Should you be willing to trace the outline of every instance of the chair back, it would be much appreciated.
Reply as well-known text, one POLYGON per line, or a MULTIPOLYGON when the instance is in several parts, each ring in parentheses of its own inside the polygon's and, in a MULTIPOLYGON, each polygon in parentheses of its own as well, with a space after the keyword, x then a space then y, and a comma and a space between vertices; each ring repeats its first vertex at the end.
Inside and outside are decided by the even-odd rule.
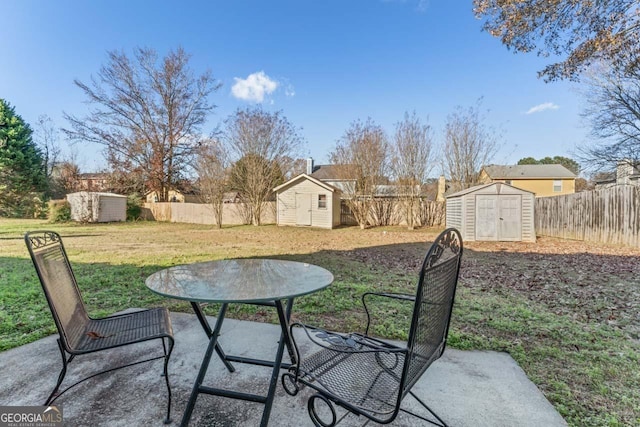
POLYGON ((459 273, 460 263, 463 247, 461 235, 456 229, 448 228, 440 234, 427 252, 420 272, 411 326, 408 341, 408 358, 404 368, 402 392, 403 396, 407 393, 428 367, 441 356, 445 348, 449 325, 459 273))
POLYGON ((82 335, 89 318, 63 245, 60 235, 52 231, 36 231, 25 234, 25 241, 58 330, 62 344, 66 350, 71 352, 74 348, 74 344, 82 335))

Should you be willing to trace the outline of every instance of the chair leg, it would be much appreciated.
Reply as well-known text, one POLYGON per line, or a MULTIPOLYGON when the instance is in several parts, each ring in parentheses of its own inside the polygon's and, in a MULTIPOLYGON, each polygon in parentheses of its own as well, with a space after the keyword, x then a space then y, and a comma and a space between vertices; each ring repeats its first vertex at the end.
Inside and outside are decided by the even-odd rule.
POLYGON ((164 354, 164 363, 163 374, 165 378, 166 385, 168 394, 167 415, 164 424, 170 424, 172 421, 170 416, 171 408, 172 396, 168 373, 168 364, 174 345, 174 341, 172 337, 168 337, 169 345, 169 349, 167 353, 167 350, 165 340, 166 339, 162 338, 162 342, 164 354))
POLYGON ((67 368, 68 363, 75 357, 72 354, 68 360, 67 360, 65 352, 63 347, 59 338, 58 337, 57 342, 61 355, 63 363, 63 366, 58 378, 57 382, 53 390, 43 405, 47 406, 55 400, 59 396, 56 396, 59 390, 61 384, 66 374, 67 368))
POLYGON ((432 416, 436 418, 439 423, 433 421, 406 410, 403 411, 428 422, 434 425, 441 427, 448 427, 446 423, 431 409, 420 399, 411 391, 408 393, 415 398, 432 416))
POLYGON ((313 395, 308 399, 307 403, 307 407, 309 416, 315 427, 335 427, 337 423, 337 418, 335 409, 331 401, 321 394, 318 393, 313 395), (317 412, 315 402, 316 404, 316 400, 320 400, 329 408, 331 415, 331 421, 328 423, 321 419, 317 412))

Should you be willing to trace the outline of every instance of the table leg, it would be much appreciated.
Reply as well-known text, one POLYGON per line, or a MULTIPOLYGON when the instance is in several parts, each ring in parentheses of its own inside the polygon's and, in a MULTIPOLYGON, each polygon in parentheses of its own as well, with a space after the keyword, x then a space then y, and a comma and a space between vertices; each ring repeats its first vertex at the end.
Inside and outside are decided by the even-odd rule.
MULTIPOLYGON (((208 338, 211 339, 213 333, 209 323, 199 303, 195 302, 191 302, 192 307, 196 315, 208 338)), ((229 361, 226 355, 222 349, 219 343, 216 343, 215 350, 219 357, 222 361, 229 372, 235 372, 235 368, 229 361)), ((220 318, 221 314, 217 317, 220 318)))
POLYGON ((275 301, 275 306, 277 310, 280 326, 281 324, 281 334, 275 359, 265 403, 265 407, 263 413, 260 426, 262 427, 266 427, 268 423, 278 381, 285 345, 289 352, 293 364, 295 359, 290 345, 289 328, 289 321, 293 303, 293 299, 289 299, 287 305, 286 314, 281 300, 275 301))
MULTIPOLYGON (((285 335, 285 341, 286 347, 288 351, 291 363, 291 365, 295 365, 297 363, 297 359, 296 354, 293 347, 292 340, 290 336, 290 329, 289 324, 291 316, 294 299, 292 298, 287 300, 286 317, 286 327, 283 327, 283 332, 285 335)), ((280 319, 281 327, 283 324, 282 319, 280 319)), ((279 315, 280 318, 280 312, 279 315)))
POLYGON ((198 303, 192 303, 194 309, 209 338, 209 343, 190 397, 181 422, 181 427, 187 427, 197 400, 198 394, 203 393, 262 403, 265 405, 260 425, 262 427, 267 427, 275 395, 285 347, 289 353, 292 363, 295 363, 296 358, 290 341, 289 326, 293 303, 293 299, 288 299, 286 310, 281 300, 266 304, 259 304, 272 306, 276 308, 281 329, 276 356, 273 362, 230 356, 228 358, 235 361, 252 364, 272 367, 272 373, 270 379, 267 395, 262 396, 209 387, 201 385, 205 377, 214 349, 232 373, 234 368, 228 362, 227 357, 219 346, 218 338, 228 305, 227 303, 222 304, 220 311, 213 330, 212 331, 198 303))
POLYGON ((181 427, 186 427, 188 424, 192 414, 199 393, 205 376, 214 350, 218 347, 218 337, 221 329, 228 305, 229 304, 223 303, 221 308, 213 330, 210 336, 210 340, 197 377, 184 413, 181 422, 181 427))

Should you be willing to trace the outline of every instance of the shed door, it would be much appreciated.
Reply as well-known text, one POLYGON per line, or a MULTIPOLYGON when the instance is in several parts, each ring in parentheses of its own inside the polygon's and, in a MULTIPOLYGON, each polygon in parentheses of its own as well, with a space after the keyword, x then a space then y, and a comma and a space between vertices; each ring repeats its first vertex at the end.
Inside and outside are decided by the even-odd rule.
POLYGON ((302 226, 311 226, 312 201, 312 194, 304 193, 296 193, 296 224, 302 226))
POLYGON ((493 195, 476 195, 476 240, 484 241, 489 240, 498 240, 497 224, 497 196, 493 195))
POLYGON ((521 215, 521 195, 504 195, 498 197, 499 209, 498 239, 502 241, 521 241, 522 220, 521 215))

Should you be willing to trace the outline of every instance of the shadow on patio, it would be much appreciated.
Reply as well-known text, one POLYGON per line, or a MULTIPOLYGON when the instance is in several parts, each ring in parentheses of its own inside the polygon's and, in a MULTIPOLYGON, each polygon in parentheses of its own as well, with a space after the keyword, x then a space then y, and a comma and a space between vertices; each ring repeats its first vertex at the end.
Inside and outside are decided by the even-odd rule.
MULTIPOLYGON (((509 355, 505 353, 465 351, 447 349, 443 357, 432 365, 414 388, 414 392, 437 412, 450 426, 563 426, 565 422, 509 355)), ((63 407, 65 426, 163 426, 167 390, 161 377, 161 360, 120 370, 85 382, 64 394, 54 403, 63 407)), ((32 343, 0 353, 0 363, 4 372, 0 394, 0 405, 41 405, 55 383, 61 363, 54 335, 32 343)), ((178 426, 207 344, 207 339, 195 315, 171 313, 176 343, 169 367, 174 400, 172 408, 173 425, 178 426)), ((226 319, 219 341, 228 354, 268 358, 274 354, 280 329, 277 325, 226 319)), ((202 395, 198 399, 190 426, 246 426, 259 424, 263 405, 202 395)), ((270 369, 247 365, 237 365, 236 373, 229 373, 214 355, 205 383, 251 392, 262 393, 266 390, 270 369)), ((294 427, 312 425, 307 413, 306 402, 311 393, 305 389, 295 397, 287 396, 279 383, 269 425, 294 427)), ((75 378, 100 369, 105 355, 80 356, 71 366, 65 383, 70 383, 75 378)), ((157 341, 112 351, 112 362, 132 361, 143 358, 148 351, 157 351, 157 341)), ((402 413, 392 426, 414 426, 418 420, 402 413)), ((366 420, 349 415, 342 425, 360 425, 366 420)), ((419 405, 408 396, 403 404, 420 413, 419 405)))

